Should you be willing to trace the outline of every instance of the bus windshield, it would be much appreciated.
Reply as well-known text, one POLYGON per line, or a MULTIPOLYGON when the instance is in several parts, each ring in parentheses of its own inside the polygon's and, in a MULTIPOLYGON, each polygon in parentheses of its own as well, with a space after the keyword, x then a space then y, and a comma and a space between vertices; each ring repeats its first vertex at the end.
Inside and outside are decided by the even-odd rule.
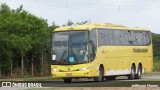
POLYGON ((87 63, 88 61, 88 31, 86 30, 84 31, 73 31, 57 32, 53 33, 52 44, 52 64, 74 64, 87 63))

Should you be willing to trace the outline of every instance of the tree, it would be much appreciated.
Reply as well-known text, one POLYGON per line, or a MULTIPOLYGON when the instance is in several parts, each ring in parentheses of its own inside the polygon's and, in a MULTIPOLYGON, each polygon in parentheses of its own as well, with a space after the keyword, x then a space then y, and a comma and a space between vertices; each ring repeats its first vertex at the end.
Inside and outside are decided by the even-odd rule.
MULTIPOLYGON (((23 9, 23 5, 16 9, 10 9, 10 7, 9 6, 5 4, 1 4, 0 7, 0 57, 0 77, 3 76, 7 76, 10 71, 10 76, 17 77, 31 74, 32 76, 37 75, 35 76, 44 75, 48 75, 50 74, 50 70, 51 50, 51 45, 52 31, 57 28, 60 27, 54 23, 56 22, 53 22, 51 26, 48 27, 47 20, 36 16, 31 14, 23 9)), ((88 23, 88 21, 84 21, 75 23, 70 20, 66 23, 65 27, 66 26, 69 26, 78 24, 81 25, 87 23, 88 23)))
POLYGON ((65 25, 61 25, 64 26, 70 26, 74 25, 74 22, 69 19, 65 25))
POLYGON ((83 21, 75 23, 78 25, 82 25, 88 23, 90 23, 90 20, 86 21, 83 21))
POLYGON ((90 20, 83 21, 74 23, 74 22, 69 19, 66 24, 65 24, 61 26, 67 26, 78 25, 82 25, 88 23, 90 23, 90 20))
POLYGON ((9 7, 5 4, 2 4, 0 7, 1 8, 0 11, 0 46, 1 44, 0 51, 0 77, 2 73, 3 70, 4 72, 3 68, 7 69, 7 70, 4 71, 7 71, 8 70, 9 67, 11 67, 12 51, 10 51, 11 47, 10 43, 11 45, 9 38, 8 40, 9 35, 4 29, 8 27, 5 25, 6 20, 5 19, 11 15, 11 11, 9 7))
POLYGON ((56 25, 54 21, 53 21, 51 26, 49 26, 49 30, 50 32, 48 33, 53 33, 51 32, 60 26, 56 25))
POLYGON ((0 73, 2 69, 3 70, 5 71, 6 70, 2 68, 5 67, 10 67, 11 75, 12 77, 12 69, 17 68, 21 68, 21 74, 23 77, 24 73, 27 73, 28 68, 25 68, 25 66, 32 66, 32 75, 33 73, 33 63, 36 59, 38 60, 41 54, 41 59, 42 63, 38 63, 41 64, 43 68, 43 56, 45 52, 43 51, 45 50, 47 41, 50 39, 50 35, 48 27, 47 20, 35 16, 31 14, 24 10, 22 5, 18 8, 15 10, 10 9, 6 4, 2 4, 1 6, 0 15, 0 43, 3 43, 3 45, 1 45, 0 49, 2 53, 0 53, 0 73), (34 58, 33 53, 36 57, 38 57, 33 60, 34 58), (30 54, 31 52, 32 56, 31 58, 30 54), (30 63, 32 64, 27 64, 30 63), (13 56, 12 54, 13 52, 13 56))
POLYGON ((160 59, 160 34, 154 34, 153 32, 152 36, 153 50, 153 56, 160 59))

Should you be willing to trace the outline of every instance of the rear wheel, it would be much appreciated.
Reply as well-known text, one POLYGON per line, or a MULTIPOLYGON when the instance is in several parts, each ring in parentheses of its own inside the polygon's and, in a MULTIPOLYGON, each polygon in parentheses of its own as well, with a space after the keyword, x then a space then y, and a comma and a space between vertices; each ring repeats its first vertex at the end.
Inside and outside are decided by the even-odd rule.
POLYGON ((139 64, 137 74, 135 75, 135 79, 140 79, 142 75, 142 66, 140 65, 139 64))
POLYGON ((104 78, 103 77, 104 71, 102 67, 99 68, 99 73, 98 77, 96 77, 95 76, 94 81, 98 82, 103 81, 104 78))
POLYGON ((73 78, 64 78, 63 81, 64 79, 64 83, 71 83, 72 79, 73 78))
POLYGON ((128 76, 128 77, 129 80, 133 80, 135 77, 135 70, 136 72, 135 67, 133 64, 131 67, 131 72, 128 76))

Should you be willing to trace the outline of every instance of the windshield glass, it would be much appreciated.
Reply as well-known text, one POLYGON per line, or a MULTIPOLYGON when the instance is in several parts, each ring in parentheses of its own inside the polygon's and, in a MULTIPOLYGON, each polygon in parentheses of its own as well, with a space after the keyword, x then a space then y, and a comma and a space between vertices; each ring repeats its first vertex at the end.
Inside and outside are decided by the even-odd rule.
POLYGON ((52 64, 70 64, 87 63, 88 61, 88 31, 67 31, 65 32, 57 32, 53 33, 52 50, 52 64))

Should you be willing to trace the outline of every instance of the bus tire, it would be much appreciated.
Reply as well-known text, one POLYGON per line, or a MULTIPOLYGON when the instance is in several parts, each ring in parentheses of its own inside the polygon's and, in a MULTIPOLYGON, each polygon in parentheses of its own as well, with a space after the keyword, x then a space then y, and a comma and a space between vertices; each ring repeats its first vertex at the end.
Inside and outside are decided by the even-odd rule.
POLYGON ((96 82, 100 82, 103 81, 104 77, 103 78, 104 70, 101 66, 99 69, 99 73, 98 77, 94 77, 94 81, 96 82))
POLYGON ((142 75, 142 66, 140 65, 139 64, 137 74, 135 75, 135 79, 140 79, 142 75))
POLYGON ((128 76, 128 79, 131 80, 135 79, 135 70, 136 72, 135 67, 133 64, 131 67, 131 72, 128 76))
POLYGON ((71 83, 72 82, 72 78, 64 78, 63 81, 64 79, 64 83, 71 83))

